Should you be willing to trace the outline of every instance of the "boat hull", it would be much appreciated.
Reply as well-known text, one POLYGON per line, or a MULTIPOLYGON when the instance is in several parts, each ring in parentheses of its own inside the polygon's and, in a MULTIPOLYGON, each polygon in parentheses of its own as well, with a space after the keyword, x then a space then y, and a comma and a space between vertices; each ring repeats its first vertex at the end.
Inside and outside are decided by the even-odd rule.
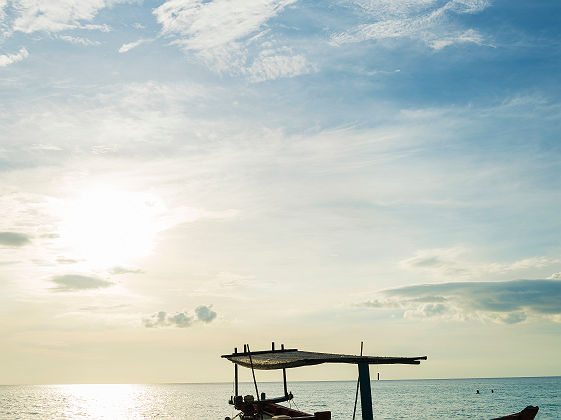
POLYGON ((331 412, 327 411, 310 414, 274 403, 253 402, 251 408, 246 406, 242 411, 244 412, 243 419, 262 420, 275 419, 282 420, 280 419, 307 420, 331 420, 331 412))
POLYGON ((539 407, 535 406, 527 406, 525 409, 520 412, 509 415, 508 416, 500 417, 492 419, 493 420, 533 420, 536 416, 539 409, 539 407))

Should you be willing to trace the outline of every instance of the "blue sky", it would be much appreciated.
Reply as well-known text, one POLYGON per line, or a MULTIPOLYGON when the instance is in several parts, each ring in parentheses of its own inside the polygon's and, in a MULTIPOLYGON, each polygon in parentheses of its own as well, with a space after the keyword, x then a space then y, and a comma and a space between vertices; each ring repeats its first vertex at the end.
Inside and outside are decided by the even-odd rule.
MULTIPOLYGON (((353 352, 364 339, 369 353, 430 356, 423 369, 398 368, 388 374, 396 377, 561 375, 559 362, 561 259, 560 233, 561 175, 560 29, 557 20, 561 5, 551 1, 421 0, 350 0, 329 2, 286 0, 225 1, 170 0, 166 1, 68 0, 46 4, 38 0, 0 0, 0 247, 0 332, 7 342, 0 351, 0 383, 213 381, 229 379, 229 371, 216 356, 248 341, 254 349, 276 341, 311 350, 353 352)), ((300 378, 354 378, 355 371, 320 369, 302 372, 300 378)))

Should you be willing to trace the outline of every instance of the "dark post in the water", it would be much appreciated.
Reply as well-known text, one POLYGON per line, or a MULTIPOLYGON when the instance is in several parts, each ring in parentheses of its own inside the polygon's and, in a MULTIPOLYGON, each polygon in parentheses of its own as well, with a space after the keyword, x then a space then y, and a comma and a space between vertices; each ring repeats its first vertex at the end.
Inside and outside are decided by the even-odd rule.
POLYGON ((369 368, 368 363, 358 363, 360 390, 361 400, 362 420, 373 420, 372 402, 370 381, 369 368))

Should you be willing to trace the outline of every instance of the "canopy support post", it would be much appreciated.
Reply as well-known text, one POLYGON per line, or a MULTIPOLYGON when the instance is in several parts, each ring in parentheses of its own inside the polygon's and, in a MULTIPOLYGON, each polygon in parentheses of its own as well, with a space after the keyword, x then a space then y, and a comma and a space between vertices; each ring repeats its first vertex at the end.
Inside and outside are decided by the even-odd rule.
MULTIPOLYGON (((235 369, 235 396, 236 398, 239 394, 238 387, 238 365, 234 363, 235 369)), ((234 349, 234 354, 237 354, 237 348, 234 349)))
POLYGON ((249 344, 247 344, 247 351, 249 358, 251 366, 251 369, 253 377, 254 384, 256 392, 256 398, 258 402, 260 399, 255 375, 254 370, 253 363, 251 355, 251 350, 250 352, 249 344))
MULTIPOLYGON (((283 373, 283 378, 284 394, 286 398, 288 395, 287 387, 286 370, 285 368, 282 369, 283 373)), ((284 350, 284 344, 281 344, 281 350, 284 350)))
POLYGON ((369 370, 369 363, 358 363, 359 376, 360 388, 361 400, 362 420, 373 420, 372 400, 369 370))

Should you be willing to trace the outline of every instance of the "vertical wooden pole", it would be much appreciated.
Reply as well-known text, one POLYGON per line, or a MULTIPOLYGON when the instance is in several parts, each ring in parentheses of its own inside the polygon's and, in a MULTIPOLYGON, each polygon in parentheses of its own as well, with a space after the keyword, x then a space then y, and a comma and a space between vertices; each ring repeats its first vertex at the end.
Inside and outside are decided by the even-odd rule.
MULTIPOLYGON (((358 399, 359 387, 360 383, 360 379, 357 379, 357 381, 355 397, 352 420, 355 420, 356 411, 356 407, 358 399)), ((361 341, 361 345, 360 356, 364 355, 363 354, 363 341, 361 341)))
MULTIPOLYGON (((288 396, 287 386, 286 375, 286 370, 287 369, 283 368, 283 379, 284 393, 285 397, 288 396)), ((281 344, 281 350, 284 350, 284 344, 281 344)))
POLYGON ((366 363, 358 363, 359 376, 360 388, 361 400, 362 420, 373 420, 372 400, 369 370, 369 365, 366 363))
POLYGON ((286 369, 283 368, 283 377, 284 395, 287 396, 288 396, 287 386, 286 373, 286 369))
POLYGON ((256 397, 259 402, 260 400, 260 396, 258 390, 256 379, 255 375, 254 370, 251 353, 250 349, 249 344, 246 344, 247 352, 249 357, 254 384, 256 392, 256 397))
MULTIPOLYGON (((235 396, 237 397, 239 393, 238 390, 238 366, 235 362, 234 364, 235 368, 235 396)), ((235 348, 234 351, 235 354, 237 354, 237 348, 235 348)))

